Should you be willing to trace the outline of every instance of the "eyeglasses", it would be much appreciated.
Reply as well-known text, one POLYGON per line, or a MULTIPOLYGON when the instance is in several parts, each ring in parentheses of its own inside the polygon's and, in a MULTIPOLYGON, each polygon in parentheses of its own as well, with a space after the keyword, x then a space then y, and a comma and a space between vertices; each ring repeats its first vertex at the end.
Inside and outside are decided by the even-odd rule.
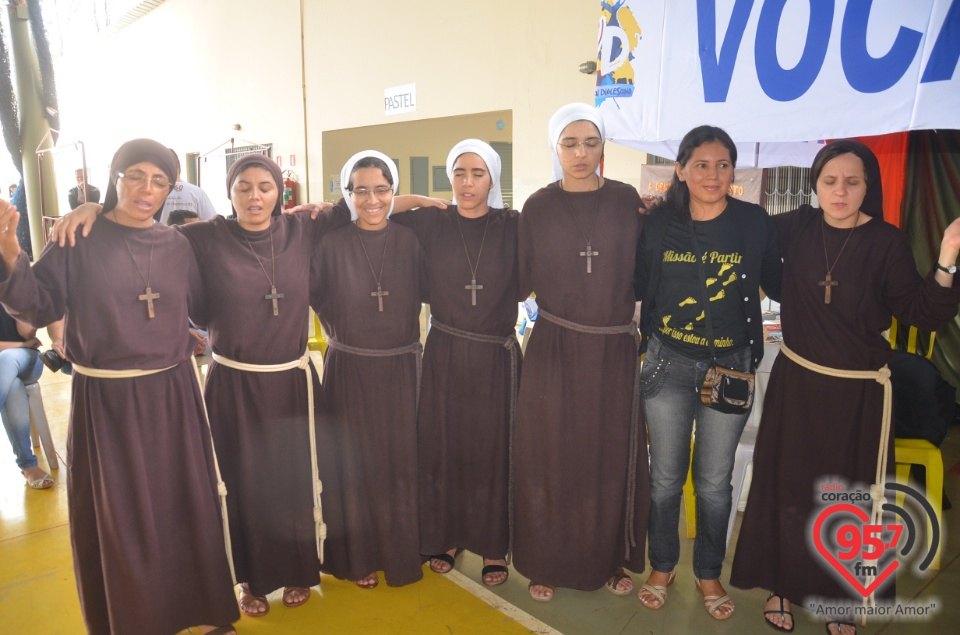
POLYGON ((172 188, 172 183, 164 177, 160 176, 155 176, 148 179, 147 174, 138 170, 127 172, 128 173, 119 172, 118 175, 125 180, 126 183, 135 188, 144 186, 149 181, 150 185, 161 190, 168 190, 172 188))
POLYGON ((592 137, 581 141, 574 139, 563 139, 558 144, 561 150, 568 152, 575 152, 579 146, 583 146, 586 151, 594 151, 600 148, 603 144, 602 138, 592 137))
POLYGON ((351 190, 351 194, 356 198, 365 198, 372 193, 375 197, 380 198, 386 197, 388 194, 392 194, 393 190, 392 186, 378 186, 372 189, 361 187, 351 190))

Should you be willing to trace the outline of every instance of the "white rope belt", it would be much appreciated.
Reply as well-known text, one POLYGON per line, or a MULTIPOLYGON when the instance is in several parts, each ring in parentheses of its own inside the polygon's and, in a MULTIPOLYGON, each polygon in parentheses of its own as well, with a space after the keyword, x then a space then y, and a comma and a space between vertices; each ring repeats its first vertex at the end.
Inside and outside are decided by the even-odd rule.
POLYGON ((309 433, 313 497, 316 547, 320 564, 324 563, 324 543, 327 536, 327 527, 323 520, 321 496, 322 492, 322 483, 319 477, 316 441, 316 432, 312 375, 310 370, 311 364, 309 353, 305 352, 303 356, 294 361, 278 364, 263 365, 246 363, 229 359, 213 351, 212 358, 216 363, 239 371, 264 373, 279 372, 296 369, 304 370, 307 385, 309 433))
MULTIPOLYGON (((204 416, 210 435, 211 450, 217 485, 217 489, 220 500, 222 528, 228 564, 233 584, 237 584, 235 569, 232 553, 226 497, 227 493, 226 485, 221 476, 205 401, 203 394, 203 387, 195 357, 191 356, 194 375, 197 381, 200 397, 204 412, 204 416)), ((73 368, 82 375, 103 379, 114 379, 131 378, 147 376, 173 369, 176 365, 158 369, 142 370, 138 369, 120 370, 97 369, 86 367, 73 363, 73 368)))
POLYGON ((144 370, 138 369, 111 370, 90 368, 74 363, 72 365, 75 370, 83 375, 96 378, 111 379, 133 378, 156 374, 170 370, 176 367, 176 365, 170 366, 164 368, 144 370))
MULTIPOLYGON (((789 349, 785 343, 781 343, 781 351, 790 359, 806 369, 828 376, 851 379, 873 380, 882 385, 884 392, 880 440, 874 484, 870 488, 872 502, 871 523, 881 525, 882 506, 887 502, 883 495, 884 489, 884 481, 888 459, 888 446, 892 416, 892 385, 890 381, 891 372, 886 364, 877 371, 854 371, 830 368, 811 362, 789 349)), ((871 593, 870 598, 864 598, 864 606, 875 606, 875 594, 871 593)), ((872 583, 874 576, 867 576, 867 587, 872 583)), ((866 612, 862 622, 865 627, 866 612)))

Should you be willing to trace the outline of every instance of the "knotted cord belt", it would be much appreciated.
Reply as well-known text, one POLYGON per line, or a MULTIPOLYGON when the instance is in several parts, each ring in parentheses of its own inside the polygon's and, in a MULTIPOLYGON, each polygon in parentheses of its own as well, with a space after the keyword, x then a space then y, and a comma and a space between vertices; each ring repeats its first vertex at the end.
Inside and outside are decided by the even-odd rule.
MULTIPOLYGON (((203 394, 203 387, 195 357, 192 357, 192 363, 199 390, 200 399, 203 406, 204 416, 210 435, 211 451, 217 484, 218 495, 220 499, 222 526, 227 560, 233 585, 237 584, 235 569, 232 553, 226 497, 227 493, 226 485, 221 476, 205 401, 203 394)), ((96 369, 73 363, 73 368, 82 375, 100 379, 120 379, 142 377, 156 374, 173 369, 176 365, 158 369, 142 370, 138 369, 120 370, 96 369)))
POLYGON ((418 412, 419 410, 419 403, 422 372, 422 360, 421 355, 423 348, 422 344, 418 341, 410 345, 388 349, 371 349, 352 346, 341 343, 328 334, 327 337, 327 343, 328 347, 348 354, 366 357, 390 357, 408 354, 414 354, 416 361, 416 406, 418 412))
POLYGON ((475 333, 447 325, 431 316, 431 327, 451 335, 472 341, 500 345, 510 353, 510 391, 509 414, 508 459, 508 531, 509 541, 507 554, 508 558, 512 552, 514 529, 514 476, 513 441, 518 390, 518 370, 519 344, 515 335, 503 337, 475 333))
POLYGON ((313 386, 311 371, 311 360, 307 351, 297 360, 285 363, 268 365, 253 364, 235 361, 213 352, 212 357, 217 363, 233 369, 247 372, 268 373, 299 369, 303 370, 305 374, 307 387, 309 432, 313 499, 314 506, 313 511, 317 552, 320 563, 324 563, 324 543, 327 536, 327 527, 323 521, 321 494, 322 494, 322 483, 319 477, 316 438, 313 386))
MULTIPOLYGON (((882 506, 887 502, 883 495, 888 456, 888 445, 890 433, 892 408, 892 385, 890 381, 891 372, 886 364, 877 371, 854 371, 829 368, 807 360, 791 350, 784 341, 781 345, 781 351, 790 359, 802 367, 821 374, 840 378, 873 380, 882 385, 884 392, 880 440, 874 484, 869 488, 872 501, 871 523, 881 525, 882 506)), ((864 599, 864 606, 876 607, 875 593, 871 593, 869 597, 864 599)), ((866 587, 871 584, 876 576, 867 576, 866 587)), ((865 626, 866 612, 862 618, 865 626)))
MULTIPOLYGON (((637 354, 632 401, 629 440, 629 455, 626 479, 625 559, 629 560, 632 547, 636 547, 634 514, 636 495, 636 474, 638 462, 639 442, 640 384, 640 358, 637 354)), ((613 335, 628 334, 633 336, 638 347, 641 341, 637 321, 621 326, 588 326, 569 321, 551 314, 540 307, 538 316, 561 327, 584 334, 603 335, 613 335)))

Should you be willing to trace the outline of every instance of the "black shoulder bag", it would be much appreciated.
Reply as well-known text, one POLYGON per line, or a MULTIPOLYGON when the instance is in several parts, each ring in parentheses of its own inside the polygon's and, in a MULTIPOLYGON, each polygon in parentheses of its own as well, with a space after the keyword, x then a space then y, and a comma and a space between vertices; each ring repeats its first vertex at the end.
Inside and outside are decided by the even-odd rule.
POLYGON ((709 300, 707 296, 705 276, 702 255, 696 235, 695 227, 691 218, 689 225, 694 248, 698 264, 701 295, 705 312, 708 342, 710 353, 710 364, 706 372, 701 391, 701 400, 704 405, 719 412, 730 414, 744 414, 749 412, 753 404, 755 388, 755 375, 751 372, 745 372, 720 366, 716 362, 714 338, 709 300))

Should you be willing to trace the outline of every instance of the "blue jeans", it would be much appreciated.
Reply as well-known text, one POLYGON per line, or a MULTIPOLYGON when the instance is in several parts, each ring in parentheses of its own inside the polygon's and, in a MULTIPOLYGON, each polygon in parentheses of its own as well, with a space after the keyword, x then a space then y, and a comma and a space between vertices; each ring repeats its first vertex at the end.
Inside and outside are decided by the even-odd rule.
POLYGON ((28 398, 25 385, 35 383, 42 373, 43 365, 36 350, 27 348, 13 348, 0 351, 0 410, 0 416, 16 457, 18 467, 22 470, 37 466, 38 462, 33 450, 30 432, 30 416, 28 398))
MULTIPOLYGON (((731 481, 736 449, 749 414, 725 414, 705 407, 700 400, 700 390, 708 364, 685 356, 666 346, 655 335, 650 338, 641 372, 641 391, 650 447, 651 473, 651 507, 648 527, 649 561, 654 570, 670 573, 678 563, 680 551, 678 528, 682 490, 687 475, 690 457, 691 434, 696 420, 696 439, 693 458, 693 476, 696 495, 696 517, 697 533, 694 545, 693 568, 696 577, 707 580, 719 579, 726 550, 726 533, 732 502, 731 481)), ((751 351, 749 347, 718 357, 717 364, 746 372, 751 366, 751 351)))

